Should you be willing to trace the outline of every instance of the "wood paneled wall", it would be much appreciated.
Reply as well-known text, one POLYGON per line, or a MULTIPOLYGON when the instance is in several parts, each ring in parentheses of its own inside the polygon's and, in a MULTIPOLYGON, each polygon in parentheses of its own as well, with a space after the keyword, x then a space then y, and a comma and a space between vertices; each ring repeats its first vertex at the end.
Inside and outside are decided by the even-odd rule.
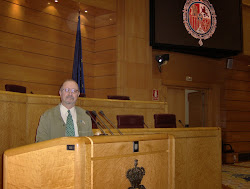
MULTIPOLYGON (((109 95, 114 94, 131 96, 129 97, 134 100, 152 100, 152 89, 156 89, 160 90, 160 101, 165 101, 166 97, 166 88, 162 81, 161 75, 158 70, 149 42, 149 0, 95 0, 91 1, 85 0, 62 0, 58 3, 53 2, 49 5, 43 0, 30 1, 20 0, 2 0, 0 14, 1 19, 0 30, 0 90, 4 90, 5 83, 12 83, 26 86, 28 93, 57 95, 59 87, 64 79, 71 77, 73 60, 76 30, 78 10, 81 9, 81 23, 83 56, 85 80, 86 91, 87 97, 105 98, 109 95), (89 12, 87 14, 83 13, 86 8, 89 12)), ((250 54, 250 48, 247 41, 249 38, 249 18, 250 13, 247 1, 243 1, 243 21, 244 53, 250 54)), ((176 78, 175 73, 181 73, 182 67, 174 67, 168 77, 174 83, 176 78)), ((199 61, 199 57, 190 55, 185 61, 185 65, 188 65, 194 61, 199 61)), ((208 74, 200 74, 199 78, 205 77, 203 80, 207 78, 208 74)), ((181 80, 184 80, 185 75, 181 75, 181 80)), ((214 60, 208 60, 208 62, 213 64, 214 60)), ((181 54, 176 54, 176 56, 181 56, 181 54)), ((183 61, 182 58, 177 61, 183 61)))
POLYGON ((84 69, 86 94, 93 97, 100 93, 98 90, 115 92, 116 82, 116 67, 114 64, 116 60, 116 21, 115 14, 110 11, 89 6, 70 0, 62 0, 58 3, 44 1, 42 0, 33 1, 17 0, 1 0, 0 3, 1 8, 0 13, 1 22, 0 27, 0 90, 4 90, 5 84, 16 84, 25 86, 28 93, 57 95, 61 83, 66 79, 71 78, 73 63, 78 15, 78 10, 81 9, 81 27, 84 69), (88 14, 83 11, 88 9, 88 14))
POLYGON ((221 117, 223 132, 223 142, 231 144, 234 150, 239 153, 250 152, 250 65, 250 56, 243 56, 241 57, 234 58, 233 65, 232 69, 225 69, 225 73, 224 94, 222 97, 221 113, 221 117))
POLYGON ((107 14, 95 17, 95 60, 93 65, 94 73, 93 77, 95 81, 90 89, 89 94, 90 97, 101 98, 107 98, 107 95, 116 95, 116 89, 117 69, 116 65, 117 55, 116 57, 117 49, 117 43, 116 16, 115 12, 110 14, 107 14))
POLYGON ((149 0, 118 0, 117 11, 118 34, 117 61, 117 93, 127 96, 134 100, 152 100, 152 85, 153 81, 152 72, 152 64, 151 55, 152 51, 149 45, 149 0))

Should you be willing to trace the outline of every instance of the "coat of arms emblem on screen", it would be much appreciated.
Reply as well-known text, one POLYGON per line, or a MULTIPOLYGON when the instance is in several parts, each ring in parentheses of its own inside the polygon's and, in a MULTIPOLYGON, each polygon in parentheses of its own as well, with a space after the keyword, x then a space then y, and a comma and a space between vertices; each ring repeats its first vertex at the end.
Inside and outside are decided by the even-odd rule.
POLYGON ((183 13, 183 22, 188 33, 192 35, 194 38, 199 39, 199 45, 202 46, 203 44, 202 40, 205 40, 209 38, 214 34, 216 27, 217 23, 215 11, 212 5, 208 0, 187 0, 184 6, 183 13))

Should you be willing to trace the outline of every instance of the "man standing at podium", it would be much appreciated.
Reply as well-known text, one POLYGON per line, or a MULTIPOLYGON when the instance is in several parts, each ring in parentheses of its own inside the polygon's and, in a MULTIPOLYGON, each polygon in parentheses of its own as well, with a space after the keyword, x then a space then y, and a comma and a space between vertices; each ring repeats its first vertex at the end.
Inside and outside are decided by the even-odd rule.
POLYGON ((90 117, 87 115, 85 110, 75 105, 76 102, 80 94, 79 90, 78 85, 75 81, 70 79, 65 81, 60 88, 59 92, 61 99, 61 103, 55 107, 48 110, 41 116, 38 128, 37 130, 36 141, 37 142, 43 141, 66 136, 93 136, 92 127, 92 123, 90 117))

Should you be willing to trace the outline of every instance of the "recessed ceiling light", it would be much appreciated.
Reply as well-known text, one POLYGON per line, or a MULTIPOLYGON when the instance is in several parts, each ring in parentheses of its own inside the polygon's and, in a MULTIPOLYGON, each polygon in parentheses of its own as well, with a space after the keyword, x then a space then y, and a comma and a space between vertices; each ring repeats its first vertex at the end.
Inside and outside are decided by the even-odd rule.
POLYGON ((83 12, 87 13, 89 11, 86 10, 83 12))
POLYGON ((59 0, 55 0, 56 4, 58 1, 59 0))

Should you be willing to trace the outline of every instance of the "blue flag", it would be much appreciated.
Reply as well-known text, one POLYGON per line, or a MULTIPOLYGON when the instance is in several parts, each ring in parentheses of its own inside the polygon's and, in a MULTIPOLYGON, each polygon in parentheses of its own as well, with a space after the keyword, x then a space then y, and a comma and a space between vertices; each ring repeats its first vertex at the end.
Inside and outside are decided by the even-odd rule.
POLYGON ((85 95, 85 90, 84 79, 83 70, 82 53, 81 33, 80 26, 80 14, 78 17, 78 21, 77 30, 75 46, 74 59, 72 75, 72 79, 76 81, 77 82, 79 87, 80 93, 84 93, 85 95))

